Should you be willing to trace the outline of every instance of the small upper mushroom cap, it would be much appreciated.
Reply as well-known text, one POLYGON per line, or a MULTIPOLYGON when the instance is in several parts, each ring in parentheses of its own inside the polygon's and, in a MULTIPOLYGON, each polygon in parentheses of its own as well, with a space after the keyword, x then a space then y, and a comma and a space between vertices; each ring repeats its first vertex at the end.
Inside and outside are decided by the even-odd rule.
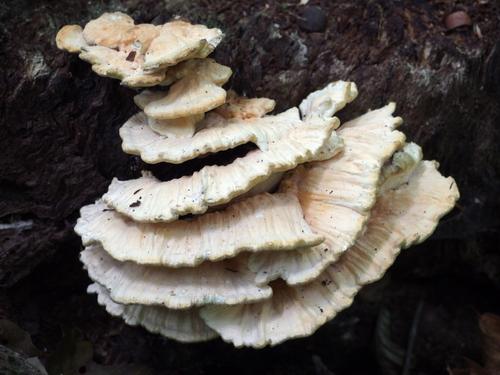
POLYGON ((183 342, 198 342, 205 341, 218 337, 217 333, 208 327, 200 317, 198 309, 174 310, 159 306, 127 305, 114 302, 106 289, 97 283, 92 283, 87 289, 87 293, 97 293, 98 303, 106 308, 106 311, 113 316, 121 317, 126 323, 132 326, 140 325, 150 332, 155 333, 183 342))
POLYGON ((219 86, 223 85, 227 82, 231 75, 231 71, 229 67, 219 64, 214 60, 210 58, 197 58, 188 60, 171 67, 167 70, 165 79, 162 83, 163 86, 168 86, 184 78, 197 75, 210 81, 219 86))
POLYGON ((109 292, 110 296, 115 302, 125 304, 160 305, 173 309, 182 309, 209 304, 224 304, 228 305, 253 302, 271 297, 272 292, 271 287, 255 285, 253 274, 246 267, 245 262, 239 259, 228 260, 220 262, 206 262, 194 268, 171 268, 139 265, 132 262, 120 262, 114 259, 104 251, 100 245, 91 245, 81 252, 81 260, 88 272, 91 279, 105 287, 109 292))
POLYGON ((262 347, 266 345, 275 345, 287 339, 309 335, 324 323, 334 317, 337 313, 351 304, 356 293, 364 285, 380 279, 393 262, 400 250, 425 240, 434 230, 440 218, 452 208, 459 195, 454 180, 440 175, 436 168, 436 162, 423 161, 415 170, 407 184, 391 189, 386 190, 376 203, 364 234, 356 241, 355 245, 342 255, 336 264, 331 265, 315 280, 307 284, 299 286, 288 286, 283 283, 273 286, 273 297, 268 300, 251 304, 231 306, 205 306, 200 311, 201 316, 210 327, 218 332, 225 341, 231 342, 236 346, 262 347))
POLYGON ((135 25, 134 20, 129 16, 121 12, 110 13, 106 12, 94 20, 89 21, 85 26, 83 35, 88 44, 104 46, 110 48, 118 48, 122 42, 125 33, 135 25))
POLYGON ((274 110, 276 103, 274 100, 266 98, 249 98, 238 96, 234 91, 230 90, 227 94, 226 103, 215 109, 215 112, 227 119, 234 118, 244 119, 253 118, 259 118, 274 110))
POLYGON ((146 55, 149 51, 151 56, 161 54, 168 54, 172 65, 190 58, 203 57, 216 46, 222 37, 222 33, 217 29, 209 29, 201 25, 193 25, 180 21, 174 21, 161 26, 146 24, 135 25, 133 19, 121 12, 105 13, 98 18, 89 22, 84 29, 77 25, 68 25, 63 27, 56 36, 57 47, 73 53, 80 53, 80 58, 91 63, 95 72, 100 75, 115 78, 122 80, 122 84, 132 87, 147 87, 162 83, 166 80, 165 68, 154 69, 150 67, 144 69, 146 55), (198 37, 200 46, 200 50, 192 50, 191 54, 186 54, 186 40, 178 31, 181 23, 183 32, 194 33, 187 37, 189 44, 198 37), (166 39, 169 29, 175 36, 175 43, 167 44, 154 41, 166 39), (211 36, 217 34, 220 38, 210 38, 211 43, 207 50, 207 43, 199 31, 204 30, 211 36))
POLYGON ((83 31, 83 37, 89 45, 97 45, 114 49, 119 49, 120 47, 129 46, 134 43, 140 43, 142 47, 146 50, 153 39, 159 35, 161 27, 149 24, 135 25, 134 20, 129 16, 121 12, 116 12, 112 13, 104 13, 98 18, 87 23, 83 31))
MULTIPOLYGON (((220 87, 229 79, 232 73, 230 68, 217 63, 211 59, 200 59, 192 61, 188 61, 182 64, 181 70, 183 74, 180 79, 173 84, 166 95, 160 99, 151 101, 144 106, 144 111, 148 117, 161 120, 168 119, 173 119, 205 113, 223 104, 226 99, 226 91, 220 87)), ((147 95, 151 97, 150 93, 138 95, 147 95)), ((137 100, 144 102, 147 100, 141 99, 137 100)))
MULTIPOLYGON (((305 221, 297 198, 290 194, 270 194, 264 193, 238 202, 221 211, 205 214, 188 221, 181 220, 170 223, 153 224, 135 223, 110 209, 101 201, 83 208, 74 230, 81 236, 84 246, 99 243, 114 258, 121 261, 133 261, 140 264, 163 265, 171 267, 195 266, 207 260, 216 261, 232 257, 243 251, 282 250, 291 250, 298 247, 313 246, 321 242, 324 238, 313 233, 305 221)), ((141 200, 141 192, 137 192, 136 198, 141 200)))
POLYGON ((269 134, 267 149, 257 149, 225 166, 207 166, 190 176, 186 176, 165 182, 161 182, 151 176, 144 176, 138 179, 126 181, 113 180, 108 191, 102 198, 111 207, 137 221, 150 222, 166 222, 175 220, 180 216, 188 214, 203 214, 209 207, 227 203, 232 199, 247 192, 256 185, 270 177, 274 173, 289 170, 304 162, 324 158, 326 151, 330 152, 329 158, 342 147, 338 137, 332 135, 338 123, 338 119, 314 118, 302 123, 299 117, 297 109, 293 109, 274 117, 274 121, 281 123, 269 134), (137 198, 134 193, 141 188, 143 199, 136 205, 137 198), (326 149, 325 144, 334 142, 326 149))
MULTIPOLYGON (((141 127, 147 124, 149 128, 157 134, 171 139, 182 138, 188 138, 193 136, 196 130, 196 124, 200 122, 204 117, 204 114, 198 114, 174 119, 160 120, 138 114, 132 118, 134 118, 134 120, 130 119, 129 122, 141 118, 141 127)), ((134 101, 139 108, 143 109, 151 102, 162 99, 165 95, 165 93, 161 91, 144 90, 139 94, 134 97, 134 101)))
POLYGON ((343 139, 344 147, 341 153, 328 160, 316 162, 294 171, 290 178, 282 182, 281 190, 296 193, 300 201, 306 221, 314 231, 325 237, 325 242, 315 247, 300 249, 289 254, 281 254, 273 252, 265 252, 251 255, 248 266, 257 273, 257 282, 263 283, 280 277, 291 285, 307 282, 315 278, 330 264, 352 245, 363 229, 376 198, 379 187, 379 179, 383 165, 395 151, 403 146, 405 139, 404 133, 394 130, 403 120, 392 115, 395 109, 394 103, 370 112, 344 124, 336 132, 343 139))
POLYGON ((406 143, 403 148, 395 153, 388 164, 383 167, 381 178, 381 189, 380 194, 384 191, 382 190, 392 189, 407 182, 410 176, 421 161, 423 157, 422 149, 416 143, 406 143))
POLYGON ((88 46, 83 36, 83 31, 80 25, 66 25, 59 31, 56 37, 56 44, 59 49, 65 50, 71 53, 80 53, 83 47, 88 46))
POLYGON ((144 67, 149 70, 154 70, 174 65, 183 60, 198 58, 204 58, 210 54, 222 40, 223 36, 222 31, 216 28, 210 29, 203 25, 193 25, 187 22, 177 20, 168 23, 162 26, 159 36, 151 43, 150 47, 146 53, 144 67))
POLYGON ((356 85, 353 82, 337 81, 329 84, 322 89, 311 93, 301 103, 299 107, 303 118, 307 118, 313 115, 331 117, 335 113, 345 107, 345 105, 351 102, 357 97, 358 93, 356 85))
POLYGON ((99 46, 83 46, 79 58, 92 64, 92 70, 100 76, 120 79, 124 85, 132 87, 144 87, 157 85, 163 81, 165 73, 161 71, 150 73, 146 73, 140 68, 140 64, 135 61, 128 61, 123 53, 119 51, 105 47, 99 46))

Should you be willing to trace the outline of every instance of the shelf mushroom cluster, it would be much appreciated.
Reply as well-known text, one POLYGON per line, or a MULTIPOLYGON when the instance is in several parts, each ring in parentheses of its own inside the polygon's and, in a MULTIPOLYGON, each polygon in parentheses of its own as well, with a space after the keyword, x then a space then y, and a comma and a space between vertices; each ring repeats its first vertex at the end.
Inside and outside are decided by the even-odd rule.
POLYGON ((249 99, 223 90, 232 70, 207 57, 222 39, 222 31, 175 20, 161 26, 138 24, 123 13, 106 13, 84 26, 66 25, 57 35, 57 47, 79 54, 100 75, 114 77, 131 87, 168 86, 154 90, 146 89, 134 98, 140 110, 119 129, 124 152, 139 156, 147 163, 180 163, 251 143, 257 148, 225 165, 208 165, 190 175, 162 182, 149 172, 137 179, 125 181, 113 180, 107 193, 93 204, 83 207, 75 229, 85 246, 80 257, 93 282, 88 289, 111 314, 123 318, 126 322, 180 341, 195 342, 220 337, 236 346, 265 347, 293 338, 307 336, 351 304, 359 288, 382 277, 401 249, 423 241, 432 234, 440 218, 452 208, 459 195, 454 179, 440 175, 437 162, 423 160, 420 146, 405 141, 405 135, 397 129, 403 119, 392 116, 396 106, 392 103, 340 125, 334 114, 358 96, 355 83, 336 81, 309 95, 298 107, 270 116, 276 102, 266 98, 249 99))

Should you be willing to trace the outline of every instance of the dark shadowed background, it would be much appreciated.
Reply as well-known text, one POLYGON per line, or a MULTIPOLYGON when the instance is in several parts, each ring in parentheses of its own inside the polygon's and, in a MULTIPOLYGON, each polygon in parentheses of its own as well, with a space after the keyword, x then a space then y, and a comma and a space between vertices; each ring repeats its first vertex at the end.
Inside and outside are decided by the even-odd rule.
POLYGON ((465 357, 481 363, 482 352, 477 319, 482 312, 500 313, 500 5, 496 0, 432 1, 417 0, 313 1, 301 6, 298 1, 160 0, 97 1, 93 0, 1 1, 0 7, 0 315, 27 332, 41 353, 37 354, 51 372, 98 373, 88 359, 107 366, 104 374, 116 373, 205 374, 214 373, 265 374, 445 374, 448 367, 462 366, 465 357), (135 91, 120 86, 118 81, 96 76, 87 64, 55 47, 56 31, 69 22, 82 25, 106 11, 126 11, 138 22, 164 23, 177 14, 191 21, 221 28, 227 35, 213 56, 220 62, 231 67, 234 73, 228 86, 241 94, 274 98, 280 110, 297 104, 310 92, 335 79, 356 81, 361 95, 339 115, 342 121, 395 100, 398 105, 397 114, 404 118, 403 132, 423 147, 425 158, 439 160, 442 173, 456 178, 462 197, 429 241, 402 253, 383 280, 362 290, 353 305, 308 338, 290 341, 277 347, 263 350, 237 349, 218 340, 196 345, 180 344, 123 324, 120 319, 112 318, 84 291, 89 281, 78 260, 81 242, 72 230, 80 207, 103 195, 113 175, 123 179, 137 176, 142 166, 140 160, 122 153, 117 129, 137 110, 132 100, 135 91), (443 19, 461 9, 471 17, 472 25, 448 29, 443 19))

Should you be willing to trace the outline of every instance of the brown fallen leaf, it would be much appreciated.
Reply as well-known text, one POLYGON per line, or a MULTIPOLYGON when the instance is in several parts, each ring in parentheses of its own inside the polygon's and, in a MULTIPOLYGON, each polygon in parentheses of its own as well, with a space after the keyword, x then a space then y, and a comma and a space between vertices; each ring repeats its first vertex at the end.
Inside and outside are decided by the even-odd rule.
POLYGON ((482 333, 484 364, 485 368, 498 371, 500 372, 500 316, 489 313, 484 313, 479 320, 479 326, 482 333))
POLYGON ((447 369, 449 375, 495 375, 500 373, 500 316, 489 313, 485 313, 480 316, 479 321, 479 326, 481 333, 482 340, 483 358, 484 366, 482 366, 469 359, 465 359, 466 367, 462 368, 447 369))
POLYGON ((472 22, 470 16, 464 11, 456 11, 446 16, 445 21, 445 25, 447 29, 447 30, 451 30, 464 26, 468 26, 472 25, 472 22))

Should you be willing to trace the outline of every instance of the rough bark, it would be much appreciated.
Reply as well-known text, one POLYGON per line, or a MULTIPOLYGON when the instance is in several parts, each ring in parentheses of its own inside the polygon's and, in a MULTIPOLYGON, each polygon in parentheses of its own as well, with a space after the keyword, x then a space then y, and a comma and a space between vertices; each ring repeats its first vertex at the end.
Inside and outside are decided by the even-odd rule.
POLYGON ((10 375, 11 374, 39 375, 43 375, 41 371, 34 366, 27 360, 17 353, 9 349, 2 345, 0 345, 0 369, 2 374, 10 375))
MULTIPOLYGON (((17 316, 21 322, 34 322, 38 342, 51 348, 57 338, 53 324, 74 323, 89 334, 99 359, 110 362, 109 353, 129 349, 137 340, 151 346, 159 340, 137 329, 129 329, 106 317, 91 298, 82 296, 87 280, 77 261, 80 244, 72 229, 80 207, 104 193, 112 177, 129 178, 137 175, 142 163, 121 151, 118 127, 137 110, 132 101, 133 91, 120 86, 116 81, 95 76, 85 62, 56 49, 54 40, 57 30, 66 23, 83 24, 104 11, 123 10, 142 22, 162 23, 175 15, 223 29, 227 36, 213 57, 232 68, 235 73, 228 86, 249 96, 264 96, 276 99, 280 110, 299 103, 306 94, 337 78, 357 82, 361 96, 340 115, 343 120, 392 100, 398 103, 397 113, 406 120, 403 129, 410 139, 422 145, 426 158, 440 160, 442 173, 455 176, 462 196, 457 209, 444 221, 430 243, 401 255, 394 270, 395 281, 383 280, 395 309, 404 298, 397 293, 399 287, 430 294, 436 305, 448 295, 457 295, 457 285, 464 286, 464 304, 479 309, 495 309, 495 303, 478 304, 477 296, 491 296, 493 285, 500 286, 500 256, 494 249, 500 226, 500 146, 500 41, 500 12, 496 1, 403 1, 373 0, 360 4, 350 1, 310 1, 306 7, 294 2, 173 0, 168 1, 134 0, 103 2, 82 0, 36 1, 23 0, 0 5, 0 40, 2 89, 0 93, 0 284, 6 286, 5 314, 15 316, 29 295, 39 294, 27 303, 33 311, 17 316), (446 31, 443 18, 455 9, 467 10, 475 26, 446 31), (110 326, 124 331, 118 343, 109 339, 110 326), (92 328, 85 322, 87 314, 105 322, 92 328), (318 4, 327 21, 316 11, 306 10, 318 4)), ((325 332, 342 333, 339 323, 328 327, 307 342, 307 353, 329 353, 321 345, 332 345, 346 356, 326 363, 337 368, 346 368, 354 353, 366 350, 376 313, 370 298, 380 305, 383 293, 375 286, 340 321, 356 341, 329 337, 325 332), (362 319, 367 321, 353 328, 349 319, 362 319)), ((177 354, 185 360, 201 354, 205 345, 192 350, 170 343, 160 347, 171 352, 153 363, 159 368, 175 368, 177 354)), ((444 370, 444 361, 461 353, 451 342, 457 337, 446 337, 447 347, 426 362, 430 369, 444 370)), ((457 307, 457 299, 450 300, 441 314, 436 306, 430 319, 460 330, 462 322, 445 318, 457 307)), ((303 350, 300 341, 267 353, 265 358, 283 358, 303 350)), ((129 355, 146 363, 159 349, 146 352, 142 349, 129 355)), ((305 371, 314 365, 300 356, 290 362, 305 371)), ((256 359, 257 355, 241 351, 237 358, 256 359)), ((217 365, 205 358, 198 369, 217 365)), ((290 365, 282 362, 278 372, 290 370, 290 365)), ((225 353, 226 347, 216 343, 217 353, 225 353)), ((430 343, 429 350, 440 344, 430 343)), ((259 369, 258 363, 248 368, 259 369)))

